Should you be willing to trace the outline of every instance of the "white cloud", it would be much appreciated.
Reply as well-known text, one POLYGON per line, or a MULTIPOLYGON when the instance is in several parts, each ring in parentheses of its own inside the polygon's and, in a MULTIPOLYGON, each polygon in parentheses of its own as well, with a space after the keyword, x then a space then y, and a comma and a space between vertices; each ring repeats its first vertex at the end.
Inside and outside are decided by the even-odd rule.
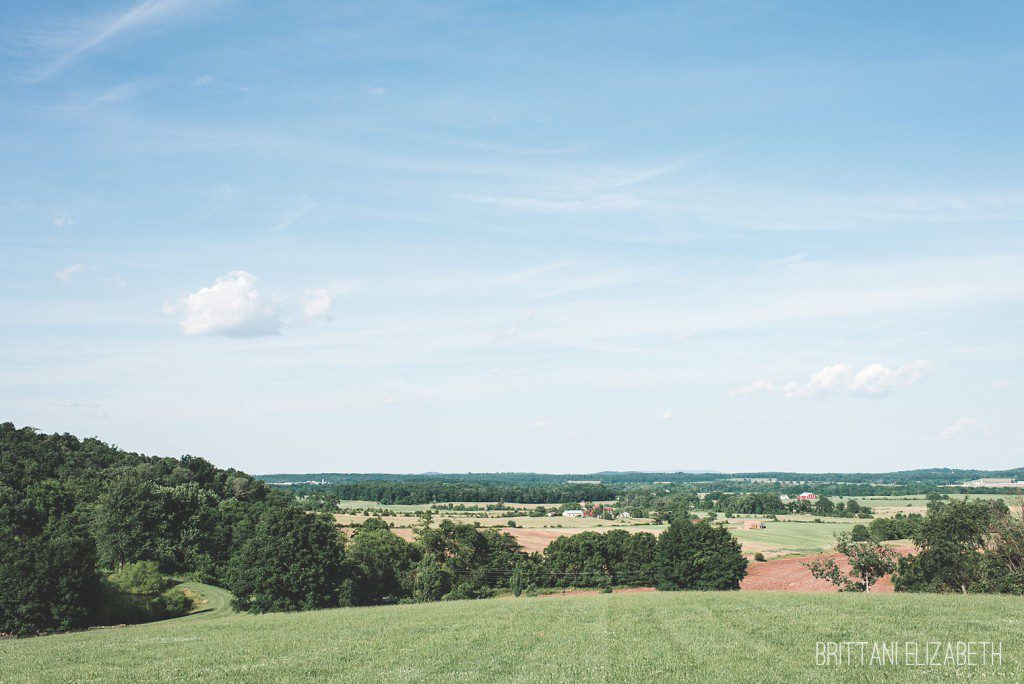
POLYGON ((53 226, 59 228, 67 228, 75 225, 75 220, 71 215, 66 212, 63 212, 54 217, 52 222, 53 226))
POLYGON ((131 99, 147 91, 150 86, 150 82, 146 79, 142 79, 124 83, 105 91, 96 97, 93 104, 97 104, 107 102, 111 103, 120 102, 131 99))
POLYGON ((303 304, 303 314, 308 322, 314 322, 324 320, 328 318, 333 302, 332 297, 326 289, 321 288, 306 291, 303 304))
POLYGON ((182 315, 181 328, 186 335, 222 335, 234 337, 252 337, 278 334, 280 330, 280 318, 275 306, 264 297, 257 287, 257 277, 244 271, 234 271, 218 278, 213 286, 203 288, 173 304, 164 305, 165 313, 178 313, 182 315))
POLYGON ((791 381, 781 385, 764 380, 756 380, 731 392, 733 396, 760 393, 774 393, 789 398, 814 398, 834 395, 844 392, 854 396, 879 398, 890 394, 894 389, 912 386, 925 378, 932 370, 932 364, 923 360, 918 360, 893 370, 881 364, 869 364, 851 377, 852 370, 847 364, 833 364, 813 373, 806 383, 791 381))
POLYGON ((892 370, 880 364, 871 364, 860 371, 850 383, 849 388, 852 393, 859 396, 874 397, 880 397, 889 394, 893 389, 910 386, 919 382, 931 372, 932 368, 931 364, 923 360, 918 360, 894 370, 892 370))
POLYGON ((64 34, 47 36, 52 40, 57 40, 65 44, 62 53, 45 68, 35 75, 33 80, 40 81, 53 77, 78 60, 82 55, 100 48, 111 41, 144 28, 155 26, 204 9, 215 4, 220 4, 221 0, 145 0, 123 13, 97 20, 85 20, 84 27, 65 29, 64 34))
POLYGON ((748 385, 732 390, 731 395, 735 396, 765 392, 771 392, 776 389, 773 383, 763 380, 755 380, 748 385))
POLYGON ((372 96, 379 96, 383 95, 387 92, 385 88, 381 86, 375 86, 368 89, 368 94, 372 96))
POLYGON ((538 429, 550 429, 555 427, 558 425, 555 421, 548 419, 540 419, 533 421, 532 426, 538 429))
POLYGON ((849 375, 851 371, 850 367, 844 364, 836 364, 824 368, 812 374, 807 384, 785 394, 799 397, 810 398, 826 395, 835 394, 847 384, 849 375))
POLYGON ((1005 389, 1010 387, 1014 384, 1010 379, 1006 378, 997 378, 992 384, 993 388, 998 389, 1005 389))
POLYGON ((660 420, 665 421, 671 420, 673 417, 673 415, 671 411, 664 411, 660 416, 660 420))
POLYGON ((971 436, 976 437, 984 435, 987 431, 987 428, 979 423, 976 419, 968 417, 961 417, 942 430, 940 437, 944 440, 950 440, 962 436, 971 436))
POLYGON ((200 76, 193 80, 191 85, 194 87, 202 87, 210 84, 215 80, 214 76, 209 74, 205 74, 200 76))
POLYGON ((56 278, 63 283, 67 283, 76 275, 85 271, 85 265, 78 263, 57 271, 55 273, 56 278))

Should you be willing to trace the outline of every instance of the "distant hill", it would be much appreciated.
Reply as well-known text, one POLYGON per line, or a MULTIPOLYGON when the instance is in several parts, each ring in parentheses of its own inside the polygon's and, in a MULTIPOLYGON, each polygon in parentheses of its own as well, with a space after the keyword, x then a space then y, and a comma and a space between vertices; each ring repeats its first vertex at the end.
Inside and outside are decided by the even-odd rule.
POLYGON ((385 481, 414 483, 421 482, 475 483, 519 485, 543 485, 562 484, 572 481, 599 481, 605 485, 660 482, 683 483, 712 482, 741 478, 750 479, 775 479, 788 482, 891 484, 895 485, 916 484, 931 486, 954 485, 981 478, 1005 478, 1024 479, 1024 468, 1005 470, 991 470, 934 468, 876 473, 811 473, 772 471, 727 473, 721 472, 680 470, 672 472, 644 471, 604 471, 592 473, 574 473, 554 474, 523 472, 441 473, 396 474, 392 473, 275 473, 255 476, 268 484, 320 482, 338 484, 385 481))

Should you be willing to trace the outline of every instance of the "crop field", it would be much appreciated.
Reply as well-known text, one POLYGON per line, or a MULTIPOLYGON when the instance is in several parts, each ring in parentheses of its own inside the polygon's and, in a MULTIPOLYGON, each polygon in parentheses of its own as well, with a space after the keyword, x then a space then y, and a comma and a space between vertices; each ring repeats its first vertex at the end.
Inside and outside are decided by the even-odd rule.
MULTIPOLYGON (((516 537, 526 551, 541 551, 555 538, 588 530, 602 532, 614 529, 658 534, 667 527, 646 519, 608 520, 595 518, 533 517, 527 516, 501 517, 501 511, 481 512, 449 511, 442 509, 434 511, 434 525, 445 519, 486 527, 500 528, 516 537), (507 527, 510 520, 515 523, 515 527, 507 527)), ((836 534, 850 530, 858 521, 851 519, 823 518, 817 523, 813 515, 799 516, 783 516, 782 520, 774 521, 765 519, 766 530, 743 530, 743 520, 758 518, 754 516, 730 518, 728 524, 730 530, 742 544, 745 554, 761 552, 769 556, 803 555, 827 551, 834 546, 836 534)), ((413 528, 421 519, 411 514, 402 514, 394 508, 387 507, 399 514, 384 516, 400 537, 413 540, 413 528)), ((360 524, 368 518, 361 513, 340 513, 334 515, 335 520, 344 527, 360 524)))
MULTIPOLYGON (((864 505, 871 506, 876 516, 890 517, 899 512, 922 514, 926 512, 927 501, 924 495, 908 495, 906 496, 868 496, 846 497, 831 497, 836 501, 845 501, 852 498, 864 505)), ((987 494, 964 494, 950 493, 949 499, 991 500, 1002 499, 1008 506, 1019 507, 1020 503, 1016 495, 987 494)))
POLYGON ((70 681, 131 682, 176 680, 200 682, 321 681, 386 682, 507 682, 562 681, 595 682, 704 681, 931 681, 968 676, 1020 682, 1024 675, 1024 598, 1003 596, 804 594, 769 592, 649 592, 466 601, 255 616, 212 613, 144 625, 0 642, 0 682, 70 681), (874 665, 855 656, 849 663, 816 665, 816 642, 915 642, 942 641, 1001 642, 1001 664, 874 665))
POLYGON ((749 553, 762 552, 768 555, 807 554, 830 550, 835 545, 836 537, 839 533, 851 530, 856 521, 851 520, 829 519, 835 521, 817 523, 807 522, 765 521, 766 529, 750 530, 743 529, 741 519, 730 520, 730 532, 741 542, 744 552, 749 553))

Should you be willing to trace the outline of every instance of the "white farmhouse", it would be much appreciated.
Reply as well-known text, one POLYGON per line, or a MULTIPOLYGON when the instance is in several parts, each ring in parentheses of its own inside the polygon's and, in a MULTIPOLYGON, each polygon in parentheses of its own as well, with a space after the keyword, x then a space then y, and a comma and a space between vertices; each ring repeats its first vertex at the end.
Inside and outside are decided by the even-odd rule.
POLYGON ((578 510, 567 510, 562 513, 562 517, 573 518, 579 518, 584 516, 584 511, 576 509, 578 510))

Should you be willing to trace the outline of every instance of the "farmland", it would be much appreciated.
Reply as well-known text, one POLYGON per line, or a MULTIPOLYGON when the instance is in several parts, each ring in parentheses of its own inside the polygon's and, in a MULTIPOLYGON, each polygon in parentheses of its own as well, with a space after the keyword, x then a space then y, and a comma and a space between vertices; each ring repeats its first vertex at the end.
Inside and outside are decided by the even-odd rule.
POLYGON ((0 642, 0 681, 138 681, 177 680, 212 682, 245 681, 569 681, 592 682, 645 681, 835 681, 932 681, 953 676, 987 676, 1015 682, 1024 677, 1024 599, 1016 597, 932 595, 789 594, 770 592, 656 592, 447 602, 390 607, 346 608, 294 614, 196 616, 144 625, 0 642), (927 641, 1002 641, 1002 665, 969 667, 822 666, 815 665, 816 641, 927 641))
MULTIPOLYGON (((488 503, 398 505, 382 507, 374 502, 358 501, 343 501, 340 505, 343 509, 373 511, 384 509, 390 513, 383 516, 398 535, 408 540, 413 540, 413 527, 421 520, 416 514, 430 509, 436 522, 444 519, 486 527, 500 527, 517 538, 526 551, 542 551, 554 538, 587 530, 601 532, 613 529, 625 529, 632 532, 651 532, 657 534, 668 527, 644 518, 621 520, 607 520, 596 518, 537 517, 524 515, 507 517, 508 511, 490 510, 451 511, 446 506, 460 505, 484 508, 488 503), (516 526, 507 527, 510 521, 516 526)), ((766 529, 743 530, 743 521, 758 516, 742 516, 727 519, 728 528, 742 544, 744 552, 751 555, 759 551, 770 556, 823 552, 832 548, 837 534, 851 529, 856 522, 850 519, 826 518, 817 520, 811 515, 780 516, 780 520, 766 520, 766 529)), ((366 513, 336 513, 333 518, 342 526, 358 525, 367 519, 366 513)), ((527 509, 537 507, 531 504, 505 503, 509 509, 527 509)))

